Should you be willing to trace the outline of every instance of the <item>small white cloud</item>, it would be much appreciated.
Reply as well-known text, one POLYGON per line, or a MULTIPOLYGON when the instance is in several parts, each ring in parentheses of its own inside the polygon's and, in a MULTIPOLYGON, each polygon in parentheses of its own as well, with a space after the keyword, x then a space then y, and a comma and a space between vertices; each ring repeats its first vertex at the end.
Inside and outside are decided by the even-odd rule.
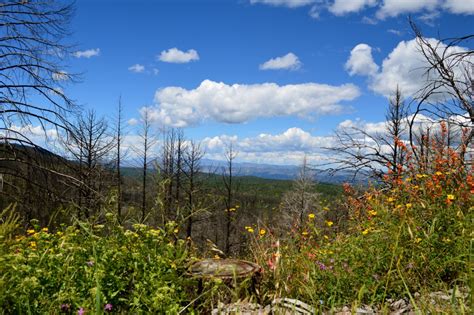
POLYGON ((397 30, 393 29, 388 29, 387 32, 388 32, 395 35, 400 36, 402 35, 402 31, 397 30))
POLYGON ((55 81, 65 81, 69 79, 70 78, 69 74, 65 71, 57 71, 59 72, 52 73, 52 79, 55 81))
POLYGON ((308 14, 309 14, 310 17, 314 19, 319 19, 320 15, 321 9, 319 6, 313 5, 315 6, 312 6, 308 14))
POLYGON ((349 58, 345 65, 346 70, 348 70, 350 75, 375 75, 377 72, 379 67, 374 61, 372 55, 372 48, 366 44, 362 43, 355 46, 352 50, 349 58))
POLYGON ((339 16, 345 15, 345 14, 358 12, 367 7, 369 7, 373 6, 377 4, 377 0, 336 0, 329 6, 328 10, 332 13, 339 16))
POLYGON ((204 120, 211 120, 228 123, 243 123, 261 117, 296 116, 310 118, 316 115, 336 114, 342 112, 344 108, 340 102, 353 100, 361 94, 354 84, 347 84, 336 86, 314 83, 280 85, 273 83, 251 84, 238 84, 228 85, 224 83, 205 80, 196 88, 189 90, 179 87, 168 87, 155 91, 155 106, 151 107, 149 114, 152 120, 174 127, 182 127, 198 124, 204 120))
POLYGON ((73 53, 73 56, 77 58, 90 58, 95 56, 99 56, 100 52, 100 49, 98 48, 94 49, 90 49, 82 51, 77 51, 73 53))
POLYGON ((316 0, 250 0, 251 5, 252 4, 256 4, 260 3, 261 4, 265 4, 275 6, 282 6, 290 8, 294 8, 306 6, 311 4, 317 2, 316 0))
POLYGON ((440 16, 440 12, 438 11, 433 11, 422 14, 420 17, 418 18, 426 24, 433 27, 435 24, 436 18, 437 20, 440 16))
POLYGON ((128 125, 133 126, 137 125, 138 124, 138 120, 134 118, 132 118, 128 120, 127 123, 128 125))
POLYGON ((160 74, 159 73, 159 69, 155 68, 151 69, 153 70, 153 74, 156 75, 160 74))
POLYGON ((261 70, 279 70, 283 69, 290 70, 296 70, 300 68, 302 64, 299 59, 296 55, 290 52, 284 56, 271 59, 260 65, 259 68, 261 70))
POLYGON ((362 21, 362 23, 370 25, 375 25, 379 22, 378 21, 377 19, 366 16, 364 16, 361 21, 362 21))
POLYGON ((140 73, 144 72, 145 68, 143 65, 139 64, 135 64, 131 66, 127 69, 130 71, 136 73, 140 73))
POLYGON ((171 63, 186 63, 199 60, 199 56, 196 50, 192 49, 190 49, 186 52, 180 50, 176 48, 170 48, 172 49, 165 50, 160 53, 159 57, 158 57, 160 61, 171 63))

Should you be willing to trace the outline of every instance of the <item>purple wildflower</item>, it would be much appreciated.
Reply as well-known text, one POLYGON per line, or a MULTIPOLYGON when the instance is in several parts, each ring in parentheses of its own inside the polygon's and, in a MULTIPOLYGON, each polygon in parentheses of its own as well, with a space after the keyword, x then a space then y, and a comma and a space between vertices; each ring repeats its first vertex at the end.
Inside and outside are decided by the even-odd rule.
POLYGON ((79 315, 84 315, 85 313, 84 307, 83 309, 82 307, 80 308, 79 309, 77 313, 79 315))
POLYGON ((70 309, 70 304, 62 304, 60 308, 62 312, 68 312, 70 309))
POLYGON ((94 265, 94 261, 88 261, 86 264, 90 267, 92 267, 94 265))
POLYGON ((104 311, 109 312, 111 312, 113 307, 113 305, 109 303, 107 303, 104 307, 104 311))
POLYGON ((319 261, 315 262, 317 263, 321 271, 322 270, 327 270, 327 266, 323 263, 319 261))

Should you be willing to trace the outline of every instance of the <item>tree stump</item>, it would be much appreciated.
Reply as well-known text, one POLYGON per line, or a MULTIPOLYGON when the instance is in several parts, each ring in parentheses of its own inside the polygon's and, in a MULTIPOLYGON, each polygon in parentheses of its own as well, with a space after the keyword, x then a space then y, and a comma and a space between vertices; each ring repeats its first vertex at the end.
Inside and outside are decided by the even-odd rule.
POLYGON ((253 294, 259 299, 257 289, 257 285, 260 279, 260 276, 262 269, 259 265, 248 261, 235 259, 203 259, 192 264, 188 270, 190 275, 199 279, 199 283, 198 292, 201 293, 203 288, 203 280, 220 279, 229 287, 231 287, 248 279, 250 279, 250 292, 253 294))

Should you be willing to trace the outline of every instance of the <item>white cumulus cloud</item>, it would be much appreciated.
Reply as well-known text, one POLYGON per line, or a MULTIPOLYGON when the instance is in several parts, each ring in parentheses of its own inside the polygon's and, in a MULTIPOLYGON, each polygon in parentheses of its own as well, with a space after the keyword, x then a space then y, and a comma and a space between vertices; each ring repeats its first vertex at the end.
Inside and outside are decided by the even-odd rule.
POLYGON ((435 10, 438 6, 441 0, 415 0, 417 1, 409 0, 384 0, 382 6, 376 14, 378 18, 383 19, 387 17, 393 17, 397 16, 401 14, 414 13, 426 10, 431 11, 435 10))
POLYGON ((350 75, 373 75, 377 73, 379 67, 374 61, 372 55, 372 48, 366 44, 362 43, 355 46, 351 51, 350 56, 348 60, 345 65, 346 70, 348 70, 350 75))
POLYGON ((100 49, 98 48, 94 49, 90 49, 82 51, 77 51, 73 53, 73 56, 77 58, 90 58, 96 56, 98 56, 100 53, 100 49))
POLYGON ((176 48, 170 48, 172 49, 165 50, 160 53, 159 57, 158 57, 160 61, 171 63, 186 63, 199 60, 199 56, 196 50, 192 49, 190 49, 186 52, 180 50, 176 48))
POLYGON ((299 59, 296 55, 290 52, 284 56, 273 58, 265 62, 259 66, 260 71, 261 70, 279 70, 283 69, 292 70, 296 70, 300 68, 302 64, 299 59))
POLYGON ((474 14, 474 0, 446 0, 444 3, 443 7, 447 9, 450 12, 456 14, 474 14))
POLYGON ((377 0, 336 0, 329 6, 328 10, 332 13, 336 15, 344 15, 350 13, 358 12, 367 7, 369 7, 373 6, 377 4, 377 0))
POLYGON ((225 150, 228 144, 232 143, 234 150, 238 153, 237 157, 239 161, 275 164, 289 164, 298 165, 302 162, 304 157, 307 156, 310 162, 314 162, 327 159, 326 152, 321 148, 329 147, 334 140, 331 136, 313 136, 308 132, 294 126, 279 134, 271 134, 263 133, 252 137, 240 138, 236 136, 223 135, 204 138, 202 144, 206 151, 206 156, 210 158, 223 159, 225 150))
POLYGON ((144 72, 145 68, 143 65, 139 64, 135 64, 131 66, 127 69, 130 71, 136 73, 140 73, 144 72))
MULTIPOLYGON (((389 54, 383 61, 380 67, 375 64, 370 53, 370 47, 366 44, 358 44, 352 51, 349 59, 346 64, 346 68, 351 75, 355 74, 368 76, 369 81, 369 88, 379 94, 390 97, 398 86, 406 97, 414 96, 422 88, 426 85, 427 81, 433 79, 432 75, 428 78, 426 72, 430 66, 420 51, 420 49, 416 38, 408 41, 401 41, 389 54), (353 50, 358 51, 358 58, 354 58, 353 50)), ((428 39, 431 45, 436 46, 441 55, 446 46, 435 39, 428 39)), ((448 49, 448 55, 457 52, 463 52, 467 49, 457 46, 453 46, 448 49)), ((461 80, 464 69, 459 67, 454 70, 461 80)), ((470 58, 472 64, 474 58, 470 58)))
POLYGON ((169 126, 180 127, 199 124, 202 120, 211 120, 228 123, 242 123, 257 118, 263 117, 292 116, 309 117, 319 115, 336 114, 343 111, 344 107, 340 102, 353 100, 360 95, 359 89, 354 84, 345 84, 338 86, 314 83, 292 84, 281 86, 275 83, 249 84, 237 84, 229 85, 222 82, 217 82, 205 79, 197 88, 188 90, 181 87, 167 87, 156 91, 154 100, 155 104, 149 112, 152 119, 169 126))

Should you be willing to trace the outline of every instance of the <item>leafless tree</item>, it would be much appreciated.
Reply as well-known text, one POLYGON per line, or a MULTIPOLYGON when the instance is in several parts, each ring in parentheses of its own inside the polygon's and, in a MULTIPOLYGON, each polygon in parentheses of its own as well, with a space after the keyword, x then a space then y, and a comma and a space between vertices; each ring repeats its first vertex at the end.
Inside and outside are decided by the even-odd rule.
POLYGON ((284 194, 281 204, 283 218, 279 218, 278 222, 281 225, 286 225, 281 228, 285 229, 289 226, 300 228, 302 225, 307 214, 316 212, 318 205, 319 195, 315 190, 315 183, 314 172, 308 167, 307 158, 305 157, 301 166, 298 178, 294 181, 292 189, 284 194))
POLYGON ((388 169, 395 171, 404 161, 406 152, 401 149, 404 146, 403 139, 407 137, 407 124, 408 110, 402 96, 402 92, 397 88, 393 96, 389 101, 389 105, 386 115, 386 120, 383 130, 367 130, 363 127, 355 125, 339 129, 334 136, 335 140, 335 144, 327 149, 334 153, 334 166, 329 170, 332 172, 343 171, 351 171, 354 179, 361 175, 380 179, 386 174, 388 169))
POLYGON ((109 132, 107 121, 103 118, 98 118, 94 110, 89 110, 82 116, 78 120, 73 132, 69 133, 68 137, 62 141, 64 147, 72 165, 76 168, 75 176, 79 179, 82 184, 80 188, 79 207, 82 209, 85 216, 89 217, 91 211, 98 209, 104 188, 106 172, 105 165, 113 148, 114 142, 109 132))
POLYGON ((140 143, 138 147, 134 147, 141 161, 142 173, 142 190, 141 211, 142 221, 145 220, 147 212, 147 202, 148 198, 147 194, 148 190, 148 174, 150 163, 153 163, 155 159, 152 153, 152 149, 156 146, 157 142, 157 138, 152 126, 152 123, 149 111, 145 109, 142 113, 141 118, 141 128, 139 132, 140 143))
POLYGON ((120 95, 118 102, 117 107, 116 133, 115 134, 115 147, 116 153, 115 160, 116 176, 117 198, 117 216, 120 222, 122 215, 122 185, 121 164, 123 156, 122 148, 123 136, 123 110, 122 99, 120 95))
POLYGON ((235 181, 235 171, 234 166, 235 160, 237 156, 237 152, 234 150, 233 143, 230 143, 227 147, 225 154, 226 166, 223 171, 222 178, 223 182, 224 196, 225 213, 224 220, 224 254, 229 255, 231 247, 232 222, 234 213, 235 212, 230 209, 234 209, 234 199, 238 184, 235 181))
POLYGON ((72 130, 68 119, 75 111, 76 107, 71 99, 66 96, 62 89, 64 84, 75 80, 75 76, 67 72, 65 62, 72 48, 64 42, 68 34, 68 28, 73 9, 72 4, 48 0, 32 0, 28 1, 6 0, 0 3, 0 173, 5 174, 4 185, 9 189, 16 185, 15 180, 23 181, 45 191, 46 195, 54 194, 58 198, 62 198, 49 187, 44 186, 44 182, 39 183, 40 178, 50 180, 48 173, 63 184, 79 184, 76 179, 64 172, 66 161, 45 150, 43 141, 31 136, 30 127, 41 126, 46 136, 72 130), (28 177, 39 172, 46 175, 28 177))
POLYGON ((0 6, 0 134, 2 142, 8 141, 35 147, 39 145, 18 127, 38 124, 45 128, 69 129, 67 117, 75 108, 71 100, 62 92, 61 84, 75 78, 64 70, 64 57, 69 54, 70 47, 62 43, 64 38, 68 35, 67 28, 72 12, 72 6, 53 1, 41 1, 37 0, 25 1, 10 1, 3 1, 0 6))
MULTIPOLYGON (((424 36, 413 20, 409 20, 411 27, 415 34, 420 52, 428 64, 425 72, 426 84, 419 92, 416 99, 417 104, 410 122, 410 144, 415 145, 415 135, 413 131, 417 115, 424 111, 435 117, 452 121, 465 131, 459 143, 459 151, 463 157, 471 145, 474 137, 474 50, 460 47, 469 47, 468 43, 474 39, 474 34, 459 37, 433 41, 424 36), (457 116, 463 120, 450 119, 457 116)), ((418 159, 418 151, 413 152, 418 159)))
POLYGON ((197 206, 197 201, 200 191, 200 183, 198 177, 201 172, 201 159, 203 158, 204 154, 199 143, 191 141, 189 145, 185 150, 183 175, 185 176, 186 180, 185 192, 186 194, 186 237, 191 237, 192 235, 193 223, 195 219, 194 216, 196 214, 197 206))

